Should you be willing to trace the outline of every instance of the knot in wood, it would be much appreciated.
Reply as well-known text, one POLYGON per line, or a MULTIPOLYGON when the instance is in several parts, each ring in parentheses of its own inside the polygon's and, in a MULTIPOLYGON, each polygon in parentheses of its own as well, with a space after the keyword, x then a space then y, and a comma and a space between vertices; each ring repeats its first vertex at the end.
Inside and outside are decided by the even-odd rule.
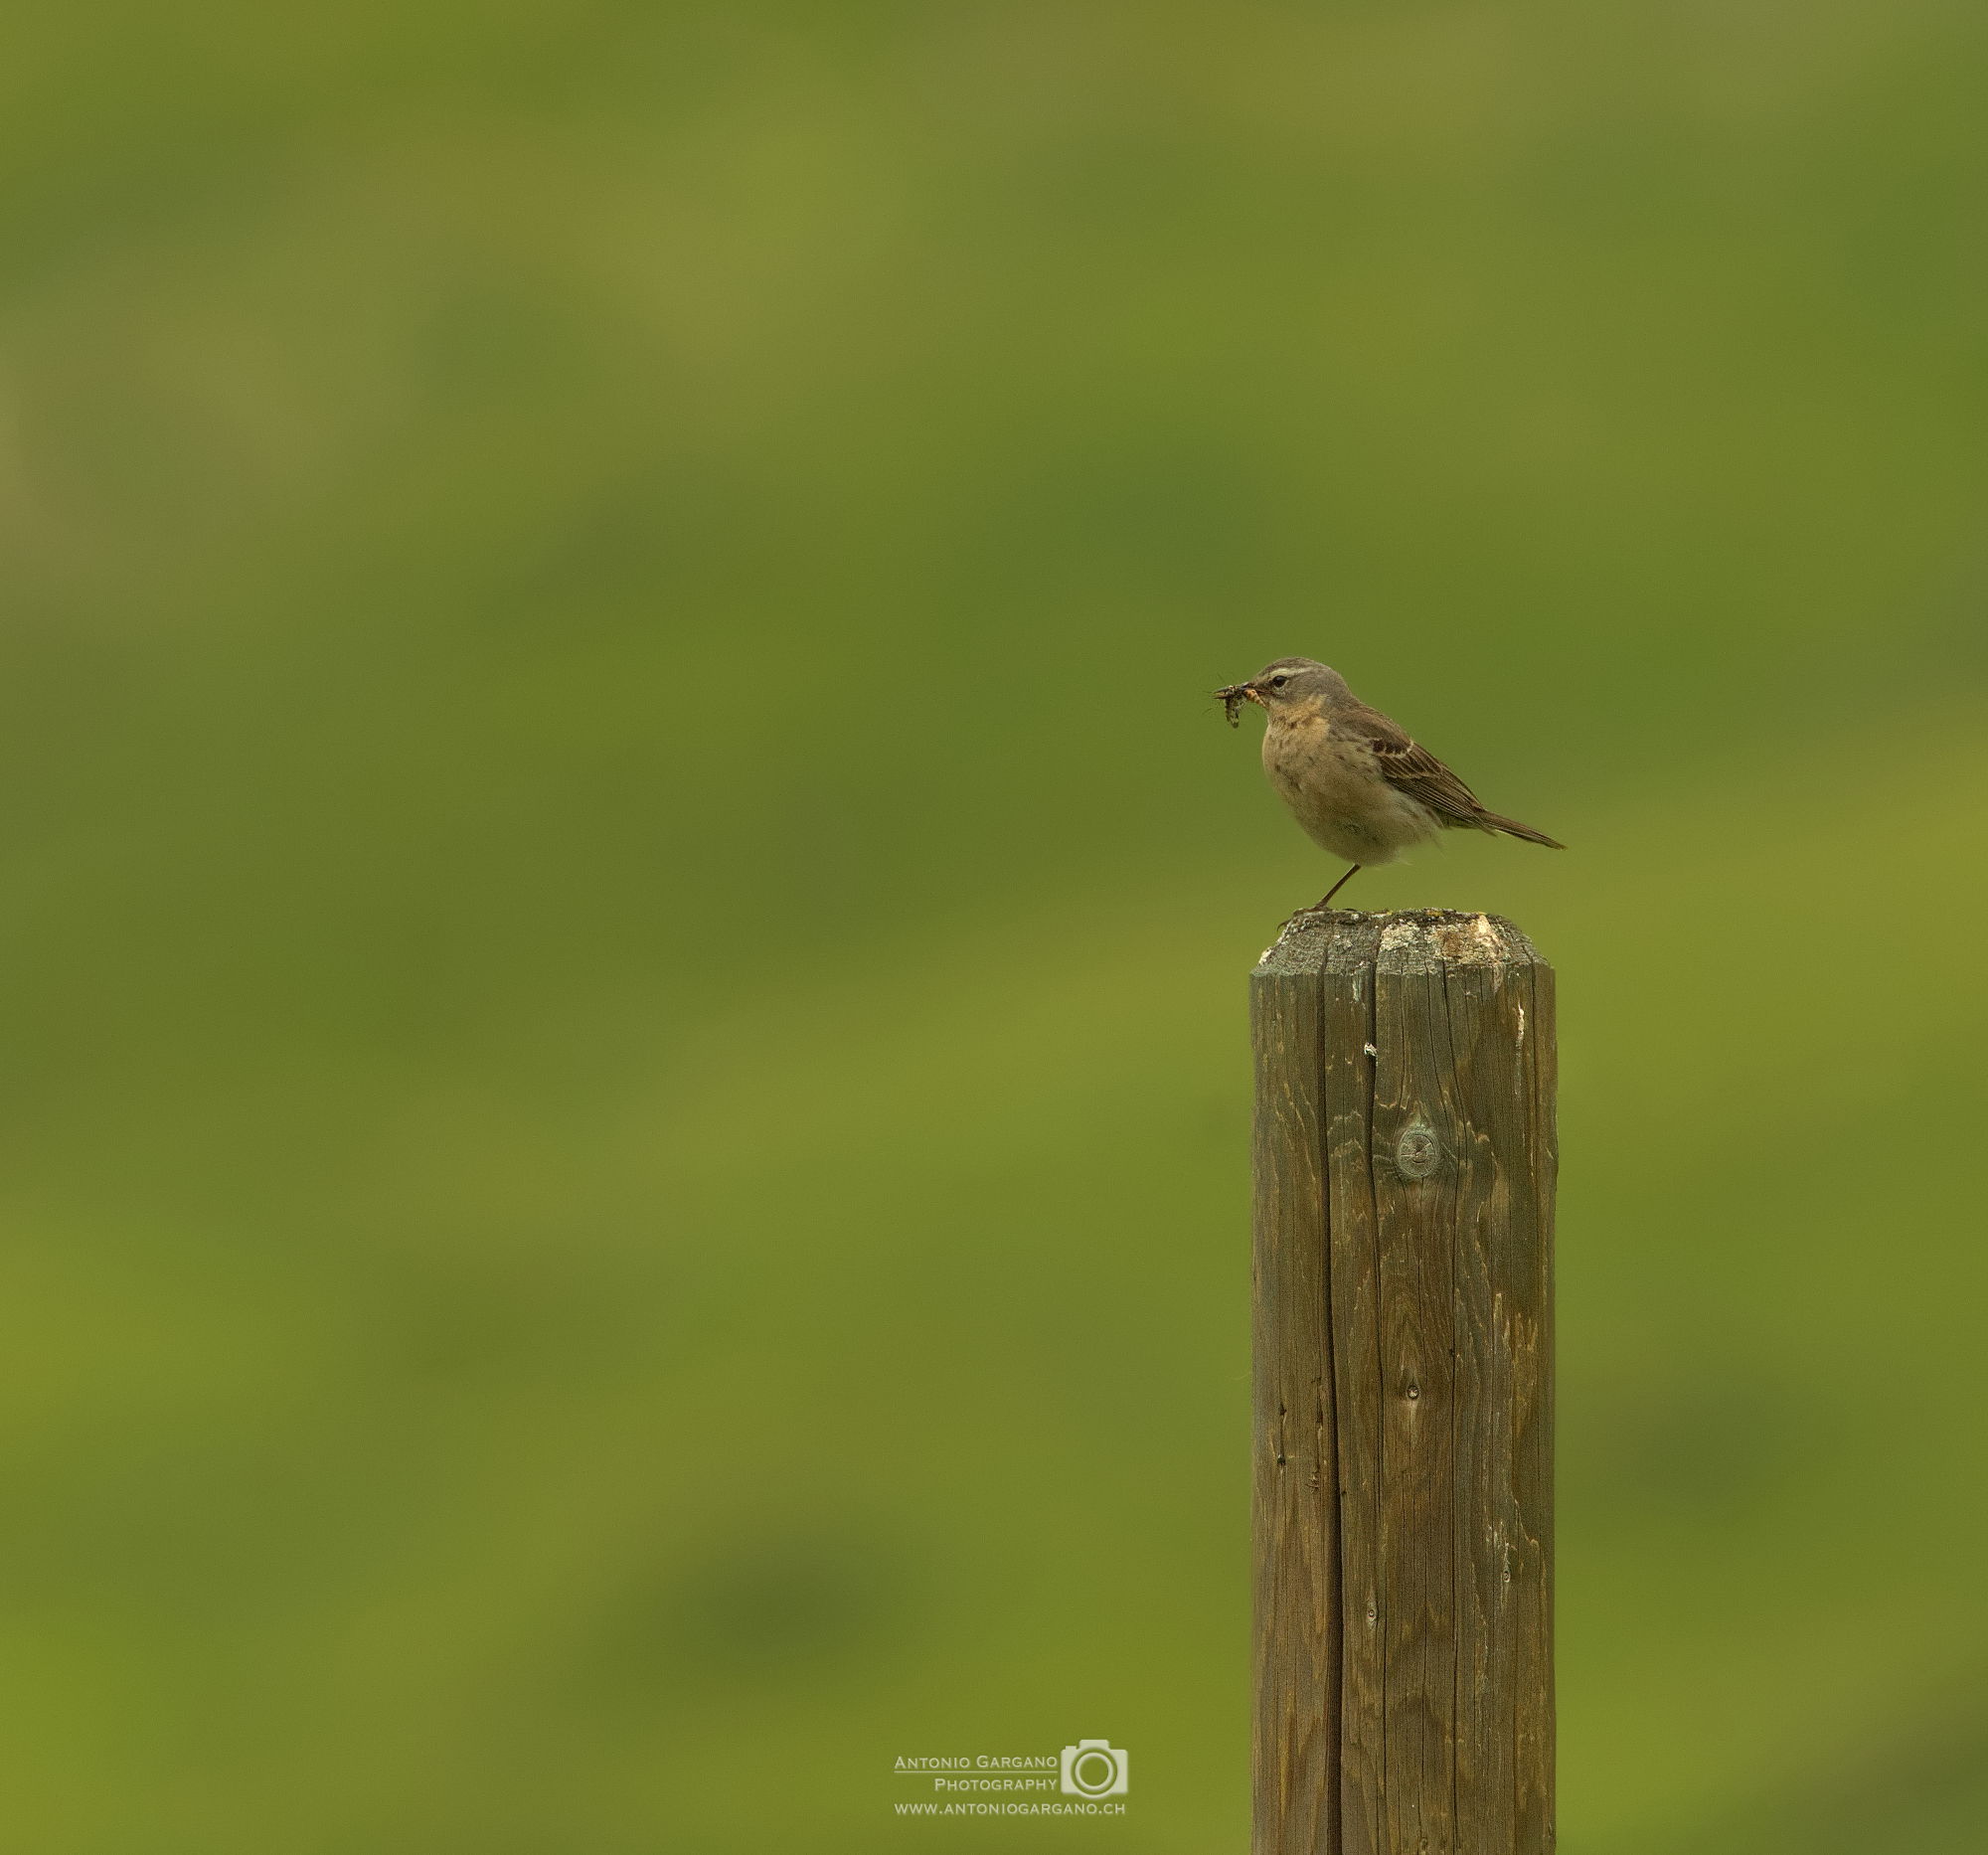
POLYGON ((1405 1178, 1422 1181, 1433 1175, 1441 1163, 1442 1149, 1433 1129, 1424 1116, 1418 1112, 1413 1120, 1402 1131, 1396 1143, 1394 1156, 1397 1169, 1405 1178))

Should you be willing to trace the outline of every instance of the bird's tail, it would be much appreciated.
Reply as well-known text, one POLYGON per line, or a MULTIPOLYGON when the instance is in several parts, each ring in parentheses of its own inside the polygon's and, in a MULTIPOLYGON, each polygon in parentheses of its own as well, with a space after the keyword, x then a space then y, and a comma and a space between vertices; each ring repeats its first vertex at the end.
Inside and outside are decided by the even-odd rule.
POLYGON ((1546 834, 1507 817, 1486 811, 1481 814, 1479 821, 1483 828, 1551 848, 1564 849, 1566 845, 1546 834))

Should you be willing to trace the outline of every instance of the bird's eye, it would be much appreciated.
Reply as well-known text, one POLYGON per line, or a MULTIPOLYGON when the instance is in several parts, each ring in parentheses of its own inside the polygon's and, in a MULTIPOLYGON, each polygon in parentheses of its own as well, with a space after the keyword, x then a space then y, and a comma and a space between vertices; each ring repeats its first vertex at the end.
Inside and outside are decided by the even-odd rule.
POLYGON ((1274 689, 1281 689, 1286 685, 1289 679, 1287 675, 1280 674, 1270 679, 1270 686, 1274 689))

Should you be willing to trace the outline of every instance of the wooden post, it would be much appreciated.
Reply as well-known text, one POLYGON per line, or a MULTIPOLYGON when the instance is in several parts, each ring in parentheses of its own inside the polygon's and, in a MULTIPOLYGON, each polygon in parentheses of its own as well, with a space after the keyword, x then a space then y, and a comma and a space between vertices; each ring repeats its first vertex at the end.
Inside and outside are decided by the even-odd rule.
POLYGON ((1254 1267, 1254 1855, 1548 1855, 1555 1848, 1552 1612, 1552 1249, 1555 1060, 1553 972, 1514 926, 1496 917, 1437 912, 1314 916, 1286 932, 1250 976, 1256 1079, 1254 1267))

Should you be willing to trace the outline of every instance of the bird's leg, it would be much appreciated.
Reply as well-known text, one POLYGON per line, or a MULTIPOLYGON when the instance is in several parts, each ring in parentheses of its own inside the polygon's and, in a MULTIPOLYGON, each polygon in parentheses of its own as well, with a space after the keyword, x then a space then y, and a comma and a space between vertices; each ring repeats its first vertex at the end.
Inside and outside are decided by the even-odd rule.
POLYGON ((1333 898, 1351 877, 1364 867, 1356 864, 1350 868, 1317 904, 1298 911, 1280 927, 1280 933, 1295 923, 1327 910, 1333 898))
POLYGON ((1328 909, 1334 897, 1363 866, 1355 864, 1331 887, 1321 901, 1306 912, 1322 912, 1328 909))

